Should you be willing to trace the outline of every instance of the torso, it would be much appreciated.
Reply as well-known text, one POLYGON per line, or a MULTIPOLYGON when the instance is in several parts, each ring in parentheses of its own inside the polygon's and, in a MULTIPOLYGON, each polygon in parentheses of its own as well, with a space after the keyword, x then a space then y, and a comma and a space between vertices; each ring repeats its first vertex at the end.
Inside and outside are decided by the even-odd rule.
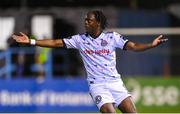
MULTIPOLYGON (((88 34, 76 35, 76 41, 78 46, 77 47, 82 57, 87 73, 87 78, 88 80, 93 78, 94 79, 98 79, 106 77, 118 77, 121 75, 117 72, 116 67, 116 54, 115 50, 116 48, 114 44, 115 40, 113 40, 113 33, 102 33, 95 39, 93 38, 89 35, 88 34)), ((122 45, 124 45, 123 43, 122 45)), ((66 41, 65 42, 66 44, 66 41)))

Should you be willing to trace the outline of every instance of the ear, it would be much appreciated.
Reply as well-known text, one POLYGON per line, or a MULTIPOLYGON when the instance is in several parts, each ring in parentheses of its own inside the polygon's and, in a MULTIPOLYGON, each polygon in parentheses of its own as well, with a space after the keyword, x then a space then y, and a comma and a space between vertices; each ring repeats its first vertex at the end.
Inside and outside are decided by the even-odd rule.
POLYGON ((97 26, 101 26, 101 23, 100 22, 96 23, 99 25, 97 26))

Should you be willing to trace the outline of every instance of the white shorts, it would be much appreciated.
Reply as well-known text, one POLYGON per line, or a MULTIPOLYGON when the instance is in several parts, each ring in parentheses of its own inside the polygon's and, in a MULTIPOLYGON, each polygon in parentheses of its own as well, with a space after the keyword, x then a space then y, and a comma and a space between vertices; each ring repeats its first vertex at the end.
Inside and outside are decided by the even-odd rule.
POLYGON ((92 98, 95 103, 100 110, 101 106, 105 104, 106 103, 114 103, 117 108, 119 104, 126 98, 130 96, 131 96, 128 92, 121 79, 119 78, 120 79, 108 80, 102 80, 98 81, 94 80, 95 81, 89 81, 88 79, 89 87, 89 91, 92 98))

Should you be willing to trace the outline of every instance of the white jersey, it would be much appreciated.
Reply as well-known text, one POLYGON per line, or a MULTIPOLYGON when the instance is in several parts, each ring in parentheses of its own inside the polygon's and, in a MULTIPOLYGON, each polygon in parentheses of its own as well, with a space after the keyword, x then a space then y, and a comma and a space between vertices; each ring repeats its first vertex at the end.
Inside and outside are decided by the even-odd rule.
POLYGON ((105 33, 103 32, 95 39, 91 37, 91 36, 86 33, 84 34, 80 34, 72 36, 71 37, 70 39, 64 38, 66 39, 63 39, 65 44, 67 48, 73 48, 78 49, 83 60, 87 74, 87 79, 99 79, 105 77, 120 77, 120 74, 117 72, 116 67, 116 48, 124 49, 125 46, 128 41, 129 40, 125 39, 119 34, 115 32, 109 32, 105 33))

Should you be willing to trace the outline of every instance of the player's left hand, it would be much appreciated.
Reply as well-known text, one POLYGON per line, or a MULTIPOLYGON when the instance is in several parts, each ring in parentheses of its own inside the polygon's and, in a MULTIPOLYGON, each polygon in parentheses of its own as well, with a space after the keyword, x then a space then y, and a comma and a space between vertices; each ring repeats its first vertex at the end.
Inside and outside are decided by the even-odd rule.
POLYGON ((156 37, 152 43, 153 48, 154 47, 159 45, 160 44, 165 42, 169 40, 167 38, 163 39, 162 40, 163 35, 159 35, 157 38, 156 37))

